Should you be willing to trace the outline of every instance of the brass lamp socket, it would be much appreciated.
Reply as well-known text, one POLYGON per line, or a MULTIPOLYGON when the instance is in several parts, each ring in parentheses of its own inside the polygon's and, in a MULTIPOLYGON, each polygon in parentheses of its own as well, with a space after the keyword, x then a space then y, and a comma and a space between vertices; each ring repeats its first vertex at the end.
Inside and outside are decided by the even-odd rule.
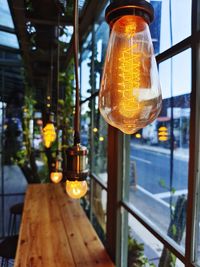
POLYGON ((62 168, 62 158, 57 156, 55 160, 52 164, 52 172, 62 172, 63 171, 62 168))
POLYGON ((154 17, 154 10, 152 5, 146 1, 144 0, 116 0, 118 1, 113 1, 106 9, 105 13, 105 17, 108 24, 112 27, 112 26, 116 20, 117 20, 123 16, 128 15, 133 15, 143 17, 145 21, 149 24, 153 21, 154 17))
POLYGON ((66 153, 67 157, 67 166, 65 176, 66 174, 66 179, 70 181, 85 181, 88 175, 87 162, 87 156, 88 152, 86 147, 79 145, 81 144, 77 144, 67 149, 66 153))

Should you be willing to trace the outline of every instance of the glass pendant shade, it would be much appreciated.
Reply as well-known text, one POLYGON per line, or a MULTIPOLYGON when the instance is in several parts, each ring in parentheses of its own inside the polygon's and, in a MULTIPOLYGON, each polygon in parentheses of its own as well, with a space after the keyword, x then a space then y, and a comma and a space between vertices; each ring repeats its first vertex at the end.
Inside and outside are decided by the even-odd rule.
POLYGON ((51 123, 47 123, 45 127, 43 129, 43 134, 44 144, 46 148, 50 148, 52 144, 56 139, 56 133, 55 129, 54 124, 50 122, 51 123))
POLYGON ((126 134, 133 134, 153 121, 158 115, 161 109, 162 99, 157 67, 151 38, 148 24, 143 17, 135 15, 125 15, 115 21, 113 24, 108 46, 103 72, 99 97, 99 108, 102 116, 103 116, 107 123, 119 129, 126 134))
POLYGON ((62 180, 63 176, 62 172, 58 171, 54 171, 56 172, 51 172, 50 177, 51 181, 54 183, 58 183, 62 180))
POLYGON ((66 191, 69 196, 74 199, 78 199, 82 197, 86 194, 88 189, 87 182, 85 181, 68 181, 67 179, 66 184, 66 191))

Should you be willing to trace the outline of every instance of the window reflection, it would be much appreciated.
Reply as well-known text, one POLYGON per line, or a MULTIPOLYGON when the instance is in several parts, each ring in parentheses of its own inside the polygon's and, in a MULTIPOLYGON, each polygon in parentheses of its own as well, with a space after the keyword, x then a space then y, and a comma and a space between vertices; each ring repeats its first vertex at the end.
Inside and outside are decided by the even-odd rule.
POLYGON ((175 0, 156 0, 150 1, 154 8, 155 12, 155 20, 150 26, 151 33, 154 45, 154 49, 156 54, 160 53, 181 41, 187 37, 191 35, 191 12, 192 0, 173 1, 175 0))
POLYGON ((184 267, 184 264, 178 259, 159 241, 141 224, 129 214, 128 219, 128 249, 127 266, 129 267, 156 266, 161 267, 165 266, 184 267))
POLYGON ((130 178, 129 201, 166 234, 178 243, 184 250, 185 244, 186 204, 187 200, 188 180, 189 141, 190 111, 191 73, 191 50, 189 49, 168 60, 160 64, 159 68, 163 98, 162 110, 158 118, 152 123, 131 137, 130 148, 130 178), (175 232, 179 233, 177 236, 175 232))

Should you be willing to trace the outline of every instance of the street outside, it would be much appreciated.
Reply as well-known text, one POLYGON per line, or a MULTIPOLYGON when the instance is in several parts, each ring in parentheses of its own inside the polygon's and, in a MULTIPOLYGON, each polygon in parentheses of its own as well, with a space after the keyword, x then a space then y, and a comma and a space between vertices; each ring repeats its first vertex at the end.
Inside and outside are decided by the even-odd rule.
MULTIPOLYGON (((159 230, 166 235, 170 224, 170 196, 173 196, 173 210, 178 196, 185 195, 187 198, 188 168, 188 149, 184 148, 178 148, 174 150, 173 171, 172 185, 170 190, 170 150, 168 149, 157 146, 144 145, 132 141, 131 144, 130 155, 131 169, 130 180, 129 201, 137 210, 143 214, 152 225, 156 226, 159 230)), ((129 218, 129 225, 133 230, 133 237, 137 239, 140 242, 145 244, 145 255, 157 265, 160 256, 162 251, 162 244, 150 234, 147 230, 144 231, 137 221, 129 218), (134 229, 138 229, 135 232, 134 229)), ((181 243, 181 248, 184 252, 185 240, 185 235, 184 233, 181 243)), ((182 266, 181 263, 176 263, 176 266, 182 266)))

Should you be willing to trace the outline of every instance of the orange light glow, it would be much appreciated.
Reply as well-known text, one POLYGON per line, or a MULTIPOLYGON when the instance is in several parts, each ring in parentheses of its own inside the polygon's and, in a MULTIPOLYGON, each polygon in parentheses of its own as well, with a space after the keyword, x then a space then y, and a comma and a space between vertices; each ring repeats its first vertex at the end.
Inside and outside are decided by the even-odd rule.
POLYGON ((47 123, 45 127, 43 129, 43 138, 45 147, 47 148, 51 147, 52 143, 56 140, 56 133, 55 128, 53 124, 54 123, 47 123))
POLYGON ((168 140, 168 131, 167 127, 163 126, 161 126, 158 130, 158 137, 159 141, 164 142, 168 140))
POLYGON ((160 111, 162 102, 160 86, 155 58, 153 51, 153 47, 148 26, 142 17, 130 15, 122 17, 115 22, 113 26, 109 42, 100 89, 99 100, 99 108, 102 115, 109 124, 119 129, 126 134, 133 134, 153 121, 158 115, 160 111))
POLYGON ((50 178, 52 182, 57 184, 58 183, 62 180, 63 175, 62 172, 54 171, 56 172, 52 172, 51 171, 50 178))
POLYGON ((67 180, 66 183, 66 191, 69 196, 74 199, 78 199, 82 197, 86 194, 88 189, 87 182, 85 181, 71 181, 67 180))

